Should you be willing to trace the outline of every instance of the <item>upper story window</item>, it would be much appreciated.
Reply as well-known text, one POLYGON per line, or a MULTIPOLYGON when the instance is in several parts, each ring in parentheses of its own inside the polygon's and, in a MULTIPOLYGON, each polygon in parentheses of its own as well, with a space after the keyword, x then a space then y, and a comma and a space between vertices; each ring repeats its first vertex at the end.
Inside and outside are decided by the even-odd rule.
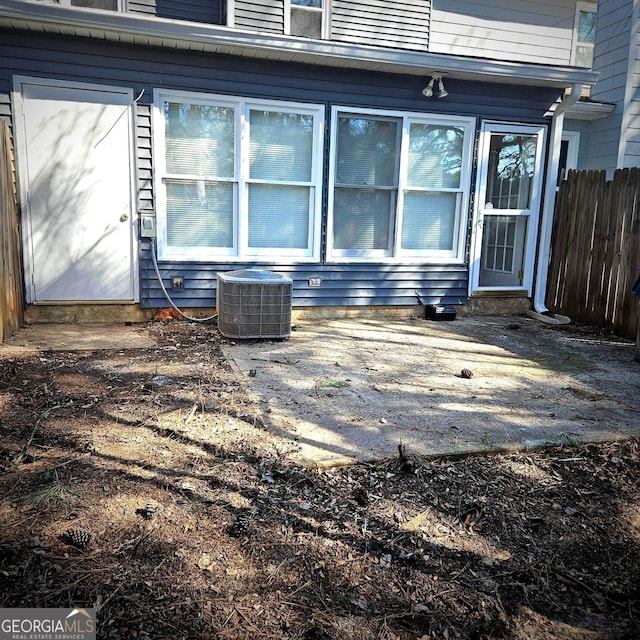
POLYGON ((156 91, 154 107, 154 157, 156 161, 156 177, 159 257, 200 260, 207 259, 239 260, 256 258, 299 261, 318 260, 320 247, 320 219, 322 172, 322 138, 324 111, 322 106, 185 93, 156 91))
POLYGON ((288 12, 289 26, 288 33, 292 35, 313 38, 321 38, 326 37, 324 16, 326 8, 327 0, 286 0, 288 7, 288 12))
POLYGON ((589 0, 578 0, 576 8, 576 14, 574 30, 573 64, 580 67, 592 68, 593 58, 595 40, 597 13, 597 2, 589 0))
POLYGON ((53 4, 57 4, 61 6, 67 6, 85 8, 98 9, 112 11, 124 11, 124 0, 39 0, 37 1, 53 4))
POLYGON ((330 180, 328 246, 329 257, 337 260, 358 258, 364 260, 425 259, 464 260, 464 237, 469 196, 473 119, 386 112, 370 112, 336 109, 333 116, 332 157, 330 180))

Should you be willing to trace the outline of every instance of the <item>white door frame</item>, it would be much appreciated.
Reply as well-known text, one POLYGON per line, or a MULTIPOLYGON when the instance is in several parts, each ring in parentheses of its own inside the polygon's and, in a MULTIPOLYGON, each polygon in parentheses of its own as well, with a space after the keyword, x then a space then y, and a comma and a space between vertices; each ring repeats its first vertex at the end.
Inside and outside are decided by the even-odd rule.
POLYGON ((137 236, 138 223, 136 214, 135 183, 135 105, 133 97, 133 89, 125 87, 17 75, 13 77, 13 86, 11 95, 14 127, 15 155, 17 192, 22 221, 24 274, 25 282, 25 302, 34 303, 36 297, 35 293, 33 231, 31 227, 31 206, 28 181, 27 146, 23 92, 25 85, 37 85, 47 87, 96 91, 123 94, 129 106, 128 116, 130 137, 129 154, 129 228, 131 264, 131 288, 133 296, 131 300, 92 300, 91 303, 117 304, 135 303, 139 302, 139 290, 137 236))
POLYGON ((545 168, 544 161, 546 150, 546 126, 487 121, 483 121, 480 130, 478 161, 478 171, 474 201, 469 263, 469 295, 508 292, 521 291, 523 295, 531 296, 533 283, 539 220, 541 214, 543 177, 545 168), (535 169, 532 182, 530 204, 528 209, 509 209, 503 210, 491 208, 487 202, 487 184, 489 165, 489 152, 492 133, 505 133, 537 135, 537 142, 535 160, 535 169), (480 279, 483 233, 483 222, 486 215, 528 216, 528 222, 522 285, 518 287, 508 286, 479 286, 480 279))
MULTIPOLYGON (((563 130, 561 138, 561 142, 567 142, 567 146, 566 171, 577 168, 579 154, 580 138, 580 131, 563 130)), ((559 183, 556 188, 559 189, 559 183)), ((564 177, 566 180, 566 173, 564 177)))

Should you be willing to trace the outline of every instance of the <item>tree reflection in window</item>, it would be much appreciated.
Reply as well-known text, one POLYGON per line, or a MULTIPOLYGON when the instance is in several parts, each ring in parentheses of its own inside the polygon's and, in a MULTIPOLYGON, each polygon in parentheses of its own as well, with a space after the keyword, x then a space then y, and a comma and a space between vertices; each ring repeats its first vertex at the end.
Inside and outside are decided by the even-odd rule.
POLYGON ((534 175, 537 141, 535 136, 494 133, 491 137, 490 145, 487 186, 487 201, 496 209, 513 209, 524 210, 529 209, 531 201, 532 180, 534 175))

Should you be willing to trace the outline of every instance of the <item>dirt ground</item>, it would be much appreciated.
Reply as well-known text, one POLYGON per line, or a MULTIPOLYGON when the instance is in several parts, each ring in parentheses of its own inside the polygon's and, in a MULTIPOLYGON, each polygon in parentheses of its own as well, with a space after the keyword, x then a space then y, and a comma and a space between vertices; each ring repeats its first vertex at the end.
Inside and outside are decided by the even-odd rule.
MULTIPOLYGON (((265 424, 265 404, 224 354, 233 346, 212 326, 176 321, 127 328, 146 346, 66 350, 0 348, 0 607, 98 607, 98 638, 201 639, 303 638, 308 640, 461 638, 566 639, 636 638, 640 636, 640 440, 633 438, 587 444, 562 431, 555 447, 507 453, 423 456, 400 444, 384 459, 338 467, 308 468, 295 461, 300 444, 273 431, 273 412, 265 424)), ((560 330, 597 350, 600 343, 619 344, 614 337, 571 326, 560 330)), ((640 391, 632 370, 627 393, 640 391)))

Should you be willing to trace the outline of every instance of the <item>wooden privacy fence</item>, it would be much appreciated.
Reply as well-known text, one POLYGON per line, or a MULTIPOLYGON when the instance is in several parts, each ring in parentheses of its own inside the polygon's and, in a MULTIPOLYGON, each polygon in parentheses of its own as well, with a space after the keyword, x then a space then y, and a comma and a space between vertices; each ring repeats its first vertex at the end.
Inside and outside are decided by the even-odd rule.
POLYGON ((9 133, 9 128, 5 122, 0 121, 0 276, 0 343, 18 329, 23 324, 23 295, 19 236, 13 173, 12 169, 13 165, 9 133))
POLYGON ((572 320, 594 326, 609 328, 620 335, 632 338, 636 336, 640 301, 631 291, 640 267, 640 168, 616 170, 612 181, 606 181, 606 171, 569 171, 567 178, 561 184, 556 202, 546 305, 551 311, 569 316, 572 320))

